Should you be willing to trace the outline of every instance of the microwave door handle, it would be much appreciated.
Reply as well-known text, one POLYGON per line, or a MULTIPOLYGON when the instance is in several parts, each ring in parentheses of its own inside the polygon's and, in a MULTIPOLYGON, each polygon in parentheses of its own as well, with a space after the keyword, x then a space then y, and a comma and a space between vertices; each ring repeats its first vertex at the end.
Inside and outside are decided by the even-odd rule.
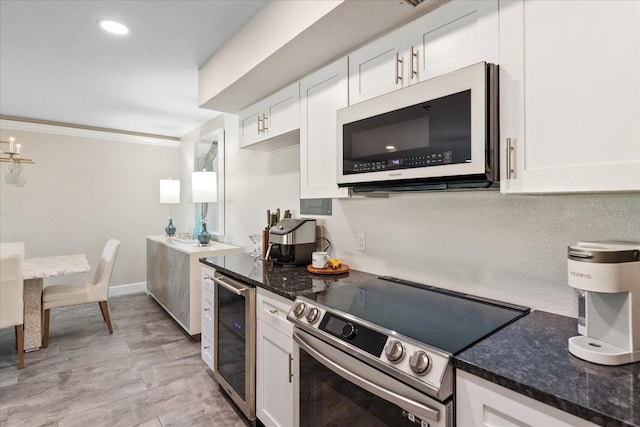
POLYGON ((247 291, 248 287, 238 286, 231 283, 227 283, 223 281, 216 277, 212 277, 212 280, 216 283, 235 294, 236 295, 240 296, 244 296, 247 291))
POLYGON ((338 363, 329 358, 312 347, 312 344, 308 342, 300 335, 294 332, 294 339, 300 347, 318 361, 337 374, 354 384, 376 395, 381 398, 390 402, 419 416, 424 417, 433 421, 438 421, 440 415, 439 411, 396 393, 386 388, 347 369, 342 363, 338 363))

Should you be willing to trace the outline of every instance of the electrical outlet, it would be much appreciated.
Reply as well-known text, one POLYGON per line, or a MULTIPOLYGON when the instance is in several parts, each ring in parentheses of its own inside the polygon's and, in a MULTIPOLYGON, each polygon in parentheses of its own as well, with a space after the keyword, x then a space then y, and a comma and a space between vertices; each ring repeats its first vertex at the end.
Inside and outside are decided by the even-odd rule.
POLYGON ((360 232, 358 233, 357 234, 357 249, 361 251, 365 251, 366 249, 366 238, 365 233, 360 232))

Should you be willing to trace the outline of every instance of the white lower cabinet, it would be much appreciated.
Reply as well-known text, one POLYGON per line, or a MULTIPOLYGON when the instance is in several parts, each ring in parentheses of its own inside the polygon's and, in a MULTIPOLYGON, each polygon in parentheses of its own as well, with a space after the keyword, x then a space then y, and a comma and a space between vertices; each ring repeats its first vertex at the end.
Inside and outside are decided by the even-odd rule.
POLYGON ((275 426, 288 427, 293 425, 293 380, 292 376, 293 354, 292 325, 287 321, 286 316, 293 302, 284 298, 266 291, 261 288, 257 288, 257 297, 256 378, 256 414, 259 420, 267 427, 275 426))
POLYGON ((202 266, 202 291, 201 296, 202 300, 201 307, 201 357, 208 367, 213 370, 214 365, 213 330, 214 332, 213 314, 214 292, 214 287, 212 277, 214 276, 215 270, 211 268, 202 266))
POLYGON ((515 392, 466 372, 457 370, 456 377, 456 426, 461 427, 477 427, 481 426, 494 427, 523 427, 528 426, 563 427, 595 427, 595 424, 515 392))

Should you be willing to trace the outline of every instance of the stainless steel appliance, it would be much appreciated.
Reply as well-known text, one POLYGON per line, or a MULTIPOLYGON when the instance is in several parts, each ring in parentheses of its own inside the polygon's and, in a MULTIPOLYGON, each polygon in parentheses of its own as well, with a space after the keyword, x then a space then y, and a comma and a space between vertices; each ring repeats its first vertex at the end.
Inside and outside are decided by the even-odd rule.
POLYGON ((265 259, 286 266, 307 265, 311 263, 312 252, 316 250, 317 245, 316 238, 316 219, 300 219, 286 218, 281 220, 274 226, 269 229, 269 246, 265 259))
POLYGON ((640 361, 640 242, 580 242, 568 248, 568 285, 583 293, 582 310, 583 320, 582 335, 570 338, 568 344, 569 351, 574 355, 585 360, 606 365, 618 365, 640 361))
POLYGON ((301 426, 346 425, 389 426, 416 425, 435 427, 453 426, 453 375, 451 363, 452 356, 527 313, 527 308, 507 304, 388 277, 331 288, 309 297, 298 297, 287 317, 294 324, 294 409, 296 423, 301 426))
POLYGON ((498 66, 482 62, 354 105, 338 111, 338 186, 351 187, 357 192, 393 190, 416 190, 497 187, 499 179, 498 114, 498 66))
POLYGON ((256 332, 255 289, 217 272, 213 278, 215 284, 214 291, 214 364, 213 374, 215 379, 249 420, 255 419, 255 350, 256 332))

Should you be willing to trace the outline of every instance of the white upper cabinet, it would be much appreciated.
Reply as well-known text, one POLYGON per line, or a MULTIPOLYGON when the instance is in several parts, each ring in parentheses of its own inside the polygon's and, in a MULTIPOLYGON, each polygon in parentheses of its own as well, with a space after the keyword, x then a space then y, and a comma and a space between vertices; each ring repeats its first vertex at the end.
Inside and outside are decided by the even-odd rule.
POLYGON ((347 72, 347 58, 345 57, 307 76, 300 81, 300 197, 304 199, 348 197, 348 190, 337 186, 337 110, 346 107, 348 103, 347 72))
POLYGON ((300 128, 299 92, 299 83, 297 82, 248 107, 239 114, 240 127, 240 147, 264 151, 271 151, 299 144, 299 138, 298 133, 292 133, 300 128))
POLYGON ((502 162, 501 167, 501 191, 510 193, 561 192, 599 192, 640 190, 640 1, 501 1, 500 8, 500 93, 502 162))
POLYGON ((455 0, 414 21, 407 26, 410 59, 408 75, 411 83, 425 80, 481 62, 497 63, 499 58, 499 25, 498 0, 476 1, 455 1, 455 0))
POLYGON ((406 74, 404 68, 404 54, 406 39, 404 30, 400 29, 386 35, 366 45, 348 56, 349 66, 349 104, 351 105, 403 87, 403 79, 406 74))
POLYGON ((452 1, 421 17, 405 26, 374 41, 349 55, 349 101, 351 105, 427 79, 483 61, 490 62, 497 62, 499 55, 499 47, 498 0, 487 0, 485 1, 452 1))

